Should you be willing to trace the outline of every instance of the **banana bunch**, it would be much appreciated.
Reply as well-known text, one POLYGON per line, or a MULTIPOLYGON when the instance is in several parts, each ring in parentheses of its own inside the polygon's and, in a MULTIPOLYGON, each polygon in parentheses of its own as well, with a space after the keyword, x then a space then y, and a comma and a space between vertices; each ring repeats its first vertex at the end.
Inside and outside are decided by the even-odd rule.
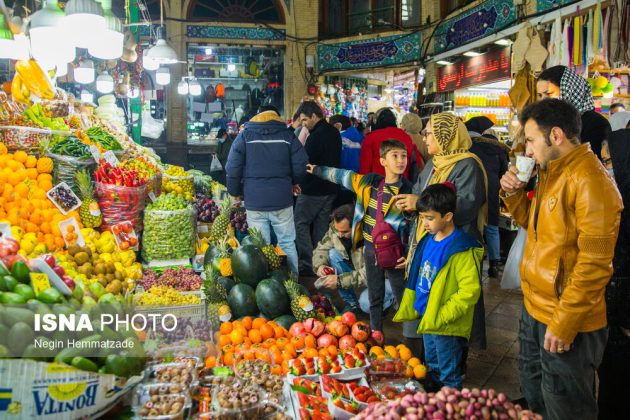
POLYGON ((30 93, 42 99, 54 99, 55 93, 53 83, 48 75, 39 65, 34 59, 28 60, 18 60, 15 65, 16 73, 12 82, 11 91, 15 101, 31 105, 30 93))

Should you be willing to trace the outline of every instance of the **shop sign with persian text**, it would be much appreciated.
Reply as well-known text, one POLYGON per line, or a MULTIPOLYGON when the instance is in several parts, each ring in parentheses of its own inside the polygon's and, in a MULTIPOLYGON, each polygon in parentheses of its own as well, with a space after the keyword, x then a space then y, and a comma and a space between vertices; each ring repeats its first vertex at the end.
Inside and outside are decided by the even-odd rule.
POLYGON ((382 37, 358 41, 334 44, 318 45, 318 68, 320 72, 325 71, 349 69, 379 67, 384 66, 411 63, 420 59, 421 49, 421 33, 415 33, 411 35, 382 37))
POLYGON ((478 6, 466 11, 447 20, 439 24, 435 34, 435 40, 434 53, 437 54, 466 44, 484 36, 489 35, 512 24, 516 21, 516 9, 513 4, 513 0, 486 0, 478 6))
POLYGON ((502 48, 498 48, 490 51, 479 56, 462 60, 450 65, 438 67, 437 92, 445 92, 462 88, 506 79, 510 77, 510 46, 502 48))

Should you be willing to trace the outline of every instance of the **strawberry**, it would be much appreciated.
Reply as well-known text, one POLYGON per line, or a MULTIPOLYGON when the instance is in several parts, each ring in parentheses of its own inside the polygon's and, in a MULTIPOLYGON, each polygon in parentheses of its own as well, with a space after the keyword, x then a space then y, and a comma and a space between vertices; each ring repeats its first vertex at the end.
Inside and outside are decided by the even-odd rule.
POLYGON ((355 359, 350 355, 346 355, 344 358, 344 365, 348 368, 354 368, 355 366, 355 359))

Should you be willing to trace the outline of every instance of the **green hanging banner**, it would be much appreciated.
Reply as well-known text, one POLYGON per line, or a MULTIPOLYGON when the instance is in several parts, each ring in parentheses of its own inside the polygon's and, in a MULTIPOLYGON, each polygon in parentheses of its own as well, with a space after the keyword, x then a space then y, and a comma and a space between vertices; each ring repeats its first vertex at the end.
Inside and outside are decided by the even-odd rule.
POLYGON ((369 68, 410 63, 420 60, 421 50, 421 33, 414 33, 409 35, 380 37, 365 40, 333 44, 319 45, 317 49, 318 61, 318 70, 322 72, 346 69, 369 68))

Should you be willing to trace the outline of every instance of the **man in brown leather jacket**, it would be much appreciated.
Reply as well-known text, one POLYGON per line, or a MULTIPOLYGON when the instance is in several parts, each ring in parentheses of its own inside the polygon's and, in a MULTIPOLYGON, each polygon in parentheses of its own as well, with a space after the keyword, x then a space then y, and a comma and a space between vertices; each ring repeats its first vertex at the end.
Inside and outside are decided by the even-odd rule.
POLYGON ((598 410, 594 392, 595 372, 601 361, 607 337, 606 307, 603 293, 613 271, 612 262, 623 204, 616 186, 587 143, 580 145, 579 135, 581 128, 580 115, 573 106, 559 99, 545 99, 524 109, 520 118, 526 137, 526 155, 536 160, 539 176, 535 199, 529 203, 523 190, 524 185, 511 170, 501 178, 501 197, 518 224, 527 228, 528 235, 520 270, 524 302, 520 325, 520 371, 521 387, 530 409, 548 419, 596 419, 598 410))

